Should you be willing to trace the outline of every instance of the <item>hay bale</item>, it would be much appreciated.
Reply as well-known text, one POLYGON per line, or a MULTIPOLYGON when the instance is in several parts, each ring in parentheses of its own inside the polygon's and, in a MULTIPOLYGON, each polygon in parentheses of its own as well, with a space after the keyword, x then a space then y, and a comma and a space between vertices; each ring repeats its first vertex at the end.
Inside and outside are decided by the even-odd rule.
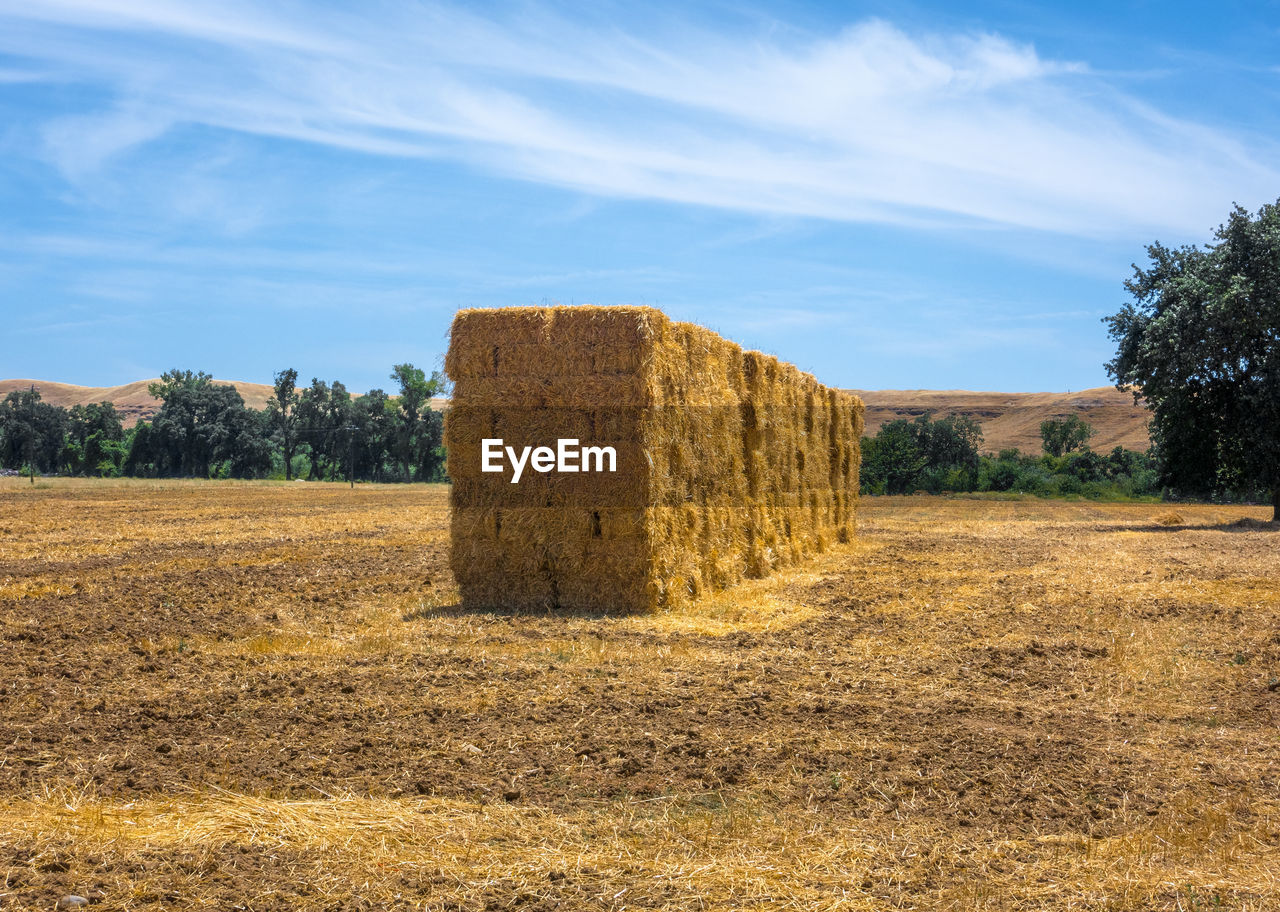
POLYGON ((760 352, 747 352, 703 327, 669 321, 660 311, 641 307, 528 307, 461 311, 454 319, 446 369, 455 387, 444 431, 452 488, 452 563, 465 605, 527 610, 644 611, 675 605, 797 561, 853 535, 863 404, 853 396, 821 386, 813 377, 760 352), (617 471, 564 473, 526 470, 516 485, 509 467, 498 473, 483 471, 481 440, 496 437, 519 452, 573 438, 583 446, 613 447, 617 471))

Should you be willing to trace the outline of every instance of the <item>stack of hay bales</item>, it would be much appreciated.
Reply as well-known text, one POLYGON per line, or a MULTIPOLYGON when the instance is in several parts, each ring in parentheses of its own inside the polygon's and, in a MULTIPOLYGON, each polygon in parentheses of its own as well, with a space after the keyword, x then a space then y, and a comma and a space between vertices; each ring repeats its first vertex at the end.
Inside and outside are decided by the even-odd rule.
POLYGON ((757 352, 748 352, 702 327, 671 321, 656 309, 641 307, 531 307, 459 311, 454 321, 445 369, 455 385, 444 431, 452 489, 452 566, 465 605, 523 609, 560 608, 585 611, 643 611, 683 604, 702 593, 731 585, 748 576, 761 576, 852 535, 858 485, 863 406, 857 397, 824 387, 792 366, 757 352), (554 447, 562 437, 616 449, 617 472, 525 472, 516 485, 510 472, 482 472, 481 440, 500 437, 506 447, 554 447))

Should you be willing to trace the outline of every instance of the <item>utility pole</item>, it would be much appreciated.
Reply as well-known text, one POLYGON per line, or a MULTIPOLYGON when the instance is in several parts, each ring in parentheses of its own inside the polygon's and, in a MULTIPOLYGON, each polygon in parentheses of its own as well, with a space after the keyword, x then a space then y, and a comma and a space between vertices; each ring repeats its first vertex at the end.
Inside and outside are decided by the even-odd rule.
MULTIPOLYGON (((30 483, 34 486, 35 468, 35 429, 34 412, 30 425, 32 433, 28 435, 26 446, 30 483)), ((33 401, 35 392, 34 384, 30 387, 31 398, 33 401)))
POLYGON ((350 488, 354 490, 354 434, 360 429, 354 425, 349 425, 343 429, 348 432, 349 451, 348 470, 350 488))

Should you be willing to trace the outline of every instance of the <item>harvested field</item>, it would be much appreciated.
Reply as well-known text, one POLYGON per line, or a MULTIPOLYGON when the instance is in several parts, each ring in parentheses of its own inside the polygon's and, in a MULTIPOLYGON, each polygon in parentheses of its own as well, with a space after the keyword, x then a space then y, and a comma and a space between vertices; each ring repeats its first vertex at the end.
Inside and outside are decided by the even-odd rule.
POLYGON ((855 542, 678 611, 633 617, 462 611, 449 570, 445 487, 51 481, 0 480, 0 909, 47 909, 70 892, 101 899, 100 909, 326 909, 1272 909, 1280 907, 1280 577, 1270 509, 1151 505, 864 497, 855 542))

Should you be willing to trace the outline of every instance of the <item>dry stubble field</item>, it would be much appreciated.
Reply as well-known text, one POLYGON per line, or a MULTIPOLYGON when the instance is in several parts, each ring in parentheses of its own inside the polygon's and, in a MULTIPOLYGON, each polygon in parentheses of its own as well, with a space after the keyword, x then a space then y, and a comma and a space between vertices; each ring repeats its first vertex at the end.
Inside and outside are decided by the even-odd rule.
POLYGON ((49 909, 63 894, 89 895, 103 909, 784 909, 1280 909, 1280 739, 1280 537, 1261 508, 1177 507, 1185 523, 1163 526, 1169 506, 919 498, 864 499, 857 543, 776 578, 747 585, 682 613, 640 617, 512 616, 458 610, 447 565, 447 490, 435 487, 48 481, 0 481, 0 909, 49 909))

